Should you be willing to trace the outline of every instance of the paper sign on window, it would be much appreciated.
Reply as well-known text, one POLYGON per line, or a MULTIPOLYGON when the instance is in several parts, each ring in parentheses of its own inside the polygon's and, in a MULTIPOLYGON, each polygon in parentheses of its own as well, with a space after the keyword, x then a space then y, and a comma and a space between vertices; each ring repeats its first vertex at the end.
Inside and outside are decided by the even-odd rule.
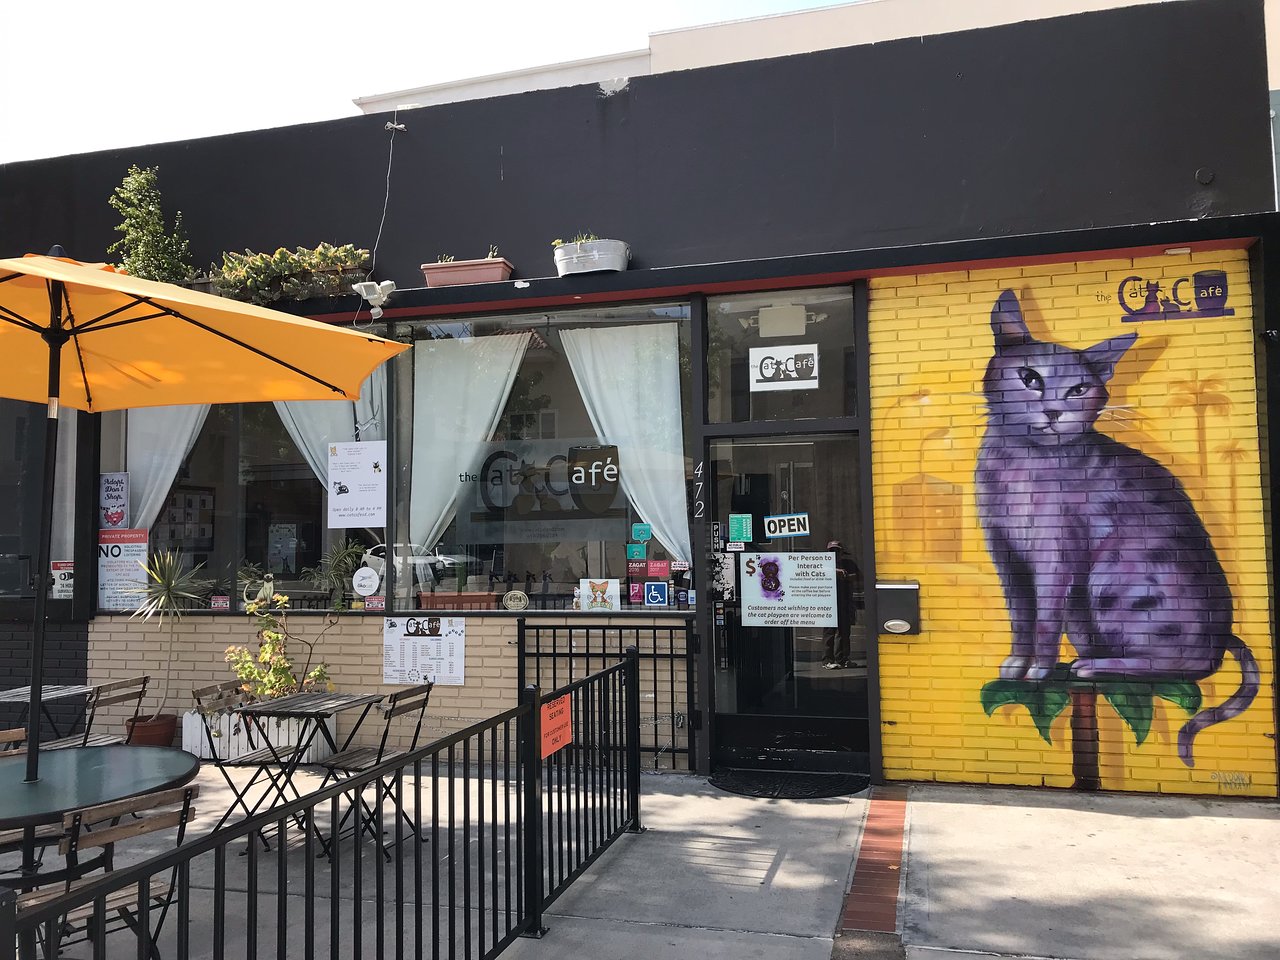
POLYGON ((778 344, 764 347, 750 348, 748 368, 750 392, 817 389, 819 385, 819 352, 817 344, 778 344))

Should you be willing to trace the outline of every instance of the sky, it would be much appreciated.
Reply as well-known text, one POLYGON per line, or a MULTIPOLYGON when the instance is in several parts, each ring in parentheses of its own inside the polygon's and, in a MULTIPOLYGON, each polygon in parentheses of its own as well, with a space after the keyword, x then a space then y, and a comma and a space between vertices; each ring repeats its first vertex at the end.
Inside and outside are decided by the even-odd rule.
POLYGON ((375 0, 289 0, 222 0, 217 4, 175 0, 133 0, 124 4, 66 0, 58 3, 7 4, 3 17, 6 41, 0 55, 0 90, 7 92, 6 124, 0 138, 0 163, 192 138, 357 115, 353 98, 552 63, 646 48, 650 32, 831 5, 832 0, 649 0, 640 3, 539 0, 467 0, 463 2, 375 0))

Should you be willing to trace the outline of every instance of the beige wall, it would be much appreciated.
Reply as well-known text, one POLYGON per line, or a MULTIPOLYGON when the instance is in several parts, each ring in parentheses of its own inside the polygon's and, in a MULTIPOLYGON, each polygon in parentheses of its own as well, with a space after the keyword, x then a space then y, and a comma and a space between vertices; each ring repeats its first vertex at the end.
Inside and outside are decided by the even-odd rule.
MULTIPOLYGON (((517 620, 512 617, 472 617, 467 619, 465 685, 434 688, 427 714, 426 734, 430 740, 449 734, 517 705, 517 620)), ((194 708, 190 690, 233 677, 223 658, 227 646, 255 642, 248 617, 197 614, 185 617, 177 626, 171 690, 166 711, 179 713, 194 708)), ((146 673, 153 677, 144 706, 144 717, 157 706, 167 658, 167 633, 121 616, 100 616, 89 624, 88 684, 96 684, 146 673)), ((325 632, 316 649, 316 661, 326 661, 339 690, 353 693, 389 693, 399 688, 382 683, 382 618, 352 614, 339 616, 336 624, 325 632)), ((675 703, 670 702, 664 677, 657 696, 649 696, 652 665, 641 663, 642 718, 689 712, 678 684, 675 703)), ((324 625, 323 617, 294 615, 289 624, 292 633, 310 641, 324 625)), ((132 711, 123 707, 105 708, 94 729, 118 732, 132 711)), ((381 733, 380 721, 372 713, 362 728, 359 742, 375 745, 381 733)), ((338 715, 339 744, 360 712, 338 715)), ((406 739, 412 734, 412 723, 407 720, 392 728, 406 739)), ((300 667, 306 650, 296 643, 289 650, 300 667)), ((667 624, 672 621, 626 619, 625 625, 667 624)))
POLYGON ((651 71, 657 73, 804 53, 811 51, 967 30, 1167 0, 1017 0, 982 0, 976 3, 953 0, 869 0, 818 9, 654 33, 650 37, 651 71))

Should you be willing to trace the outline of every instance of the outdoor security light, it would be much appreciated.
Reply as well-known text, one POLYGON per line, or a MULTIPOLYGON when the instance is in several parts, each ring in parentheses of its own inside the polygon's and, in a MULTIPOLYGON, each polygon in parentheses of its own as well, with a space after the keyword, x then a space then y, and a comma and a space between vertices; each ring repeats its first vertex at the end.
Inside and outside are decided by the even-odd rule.
POLYGON ((381 306, 397 288, 394 280, 385 280, 380 282, 364 281, 353 284, 351 289, 369 303, 371 319, 379 319, 383 313, 381 306))

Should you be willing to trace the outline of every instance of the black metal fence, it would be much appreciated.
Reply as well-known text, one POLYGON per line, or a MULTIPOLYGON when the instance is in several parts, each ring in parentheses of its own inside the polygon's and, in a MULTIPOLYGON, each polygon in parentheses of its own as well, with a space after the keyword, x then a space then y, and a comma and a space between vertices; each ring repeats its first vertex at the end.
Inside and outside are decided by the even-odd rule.
POLYGON ((519 936, 541 936, 544 910, 623 832, 640 830, 640 654, 632 648, 623 661, 565 685, 544 698, 535 685, 524 688, 519 705, 450 736, 293 801, 96 879, 48 903, 15 909, 14 892, 0 887, 0 956, 16 941, 19 960, 56 956, 76 931, 67 918, 92 912, 76 956, 106 957, 241 958, 492 958, 519 936), (114 913, 121 899, 127 901, 128 928, 107 935, 99 919, 114 913), (173 893, 156 899, 155 884, 171 881, 173 893), (279 842, 264 850, 259 833, 272 831, 279 842), (543 713, 560 719, 544 738, 543 713), (170 920, 156 930, 163 903, 170 920))
POLYGON ((698 716, 695 685, 698 642, 692 617, 679 624, 653 625, 631 625, 621 622, 554 625, 518 618, 518 680, 521 690, 529 683, 555 687, 623 660, 629 647, 637 647, 640 664, 640 748, 646 768, 692 769, 698 716))

